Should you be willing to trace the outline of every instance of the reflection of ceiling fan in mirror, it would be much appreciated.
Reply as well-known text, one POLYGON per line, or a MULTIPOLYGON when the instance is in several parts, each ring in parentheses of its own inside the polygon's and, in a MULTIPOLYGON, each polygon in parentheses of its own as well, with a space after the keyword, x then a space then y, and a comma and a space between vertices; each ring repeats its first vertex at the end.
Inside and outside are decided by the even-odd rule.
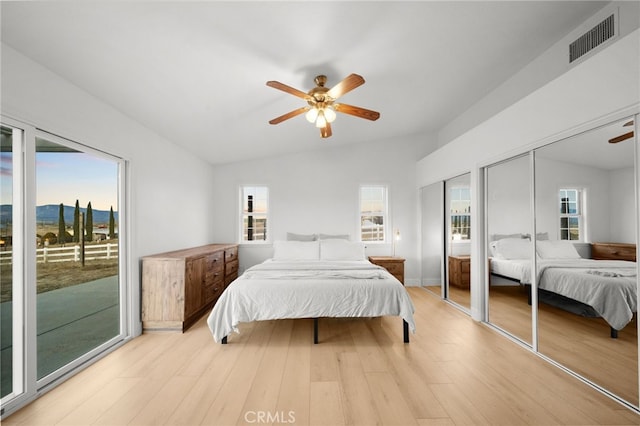
POLYGON ((306 93, 276 81, 268 81, 266 85, 278 89, 303 99, 307 101, 308 105, 297 109, 269 121, 270 124, 277 124, 288 119, 304 113, 306 118, 309 122, 314 123, 320 130, 321 137, 326 138, 332 136, 331 124, 336 118, 336 112, 339 112, 374 121, 378 119, 380 115, 378 112, 350 105, 335 102, 338 98, 361 85, 366 81, 359 75, 355 74, 351 74, 336 85, 330 89, 324 86, 328 77, 320 75, 315 78, 316 87, 306 93))
MULTIPOLYGON (((608 142, 614 144, 634 137, 634 133, 635 132, 631 131, 610 139, 609 140, 608 142)), ((626 122, 623 126, 624 127, 628 127, 633 126, 634 123, 632 119, 631 121, 626 122)))

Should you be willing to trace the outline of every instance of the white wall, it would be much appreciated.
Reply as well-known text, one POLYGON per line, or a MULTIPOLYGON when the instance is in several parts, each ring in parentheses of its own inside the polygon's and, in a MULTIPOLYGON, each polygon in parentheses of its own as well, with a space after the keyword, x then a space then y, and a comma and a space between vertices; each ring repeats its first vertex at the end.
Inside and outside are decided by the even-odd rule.
POLYGON ((211 212, 216 211, 211 186, 213 171, 210 165, 154 133, 7 46, 2 43, 2 114, 9 117, 38 127, 69 139, 127 160, 129 165, 130 254, 132 297, 132 334, 141 333, 139 306, 140 257, 150 254, 209 243, 213 238, 213 219, 211 212))
POLYGON ((422 285, 441 285, 443 276, 443 268, 442 249, 444 237, 444 231, 443 224, 444 220, 443 191, 443 183, 435 183, 421 189, 421 206, 420 210, 421 224, 421 259, 422 285))
POLYGON ((488 168, 487 177, 487 221, 489 240, 494 240, 490 235, 497 234, 507 235, 531 233, 532 223, 532 216, 530 212, 530 179, 531 175, 530 166, 530 157, 522 156, 501 163, 488 168))
POLYGON ((610 172, 608 193, 611 200, 615 200, 610 210, 610 241, 614 242, 631 243, 636 243, 635 217, 636 207, 634 195, 636 190, 634 184, 635 180, 633 167, 611 171, 610 172))
MULTIPOLYGON (((575 64, 568 64, 568 44, 592 28, 604 19, 613 13, 617 13, 618 24, 617 29, 618 36, 625 37, 637 29, 640 23, 640 2, 634 1, 615 1, 607 5, 597 14, 580 26, 572 31, 525 67, 463 113, 457 117, 441 129, 438 134, 439 145, 442 146, 502 111, 505 107, 512 104, 570 70, 575 64)), ((605 43, 594 50, 604 49, 608 47, 605 43)), ((583 59, 578 59, 578 63, 583 59)))
MULTIPOLYGON (((216 166, 212 182, 213 193, 216 200, 214 234, 221 241, 237 241, 239 217, 239 185, 259 184, 269 186, 270 229, 272 241, 285 239, 287 232, 306 233, 349 234, 353 240, 357 240, 359 219, 358 212, 359 187, 363 184, 383 184, 388 186, 389 196, 389 223, 400 230, 401 239, 396 248, 396 255, 406 257, 405 274, 407 284, 417 284, 420 278, 418 260, 418 191, 415 186, 415 170, 417 158, 430 150, 434 143, 422 138, 404 140, 363 143, 273 158, 216 166)), ((271 245, 252 246, 242 245, 240 252, 241 271, 272 256, 271 245)), ((392 255, 392 244, 377 244, 369 243, 366 250, 367 254, 392 255)), ((317 142, 330 145, 331 140, 317 142)))

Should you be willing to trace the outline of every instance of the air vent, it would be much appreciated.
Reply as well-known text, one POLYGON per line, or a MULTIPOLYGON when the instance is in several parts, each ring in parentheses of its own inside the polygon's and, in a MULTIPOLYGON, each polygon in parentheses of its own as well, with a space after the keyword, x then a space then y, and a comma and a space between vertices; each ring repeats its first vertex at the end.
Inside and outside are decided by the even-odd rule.
POLYGON ((612 14, 569 45, 569 61, 570 63, 576 60, 615 35, 614 15, 612 14))

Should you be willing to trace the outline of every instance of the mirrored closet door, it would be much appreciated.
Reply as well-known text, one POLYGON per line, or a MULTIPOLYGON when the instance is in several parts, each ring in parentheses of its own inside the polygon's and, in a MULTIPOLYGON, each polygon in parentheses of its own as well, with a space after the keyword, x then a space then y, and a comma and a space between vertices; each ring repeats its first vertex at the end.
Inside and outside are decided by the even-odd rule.
POLYGON ((444 198, 443 189, 444 185, 443 182, 437 182, 421 189, 421 227, 422 231, 421 248, 421 253, 422 286, 426 289, 433 292, 444 298, 444 289, 442 285, 444 281, 443 256, 444 236, 444 221, 443 202, 444 198))
POLYGON ((531 155, 522 155, 485 168, 486 231, 487 241, 486 253, 488 257, 487 262, 489 270, 488 297, 488 322, 526 343, 532 345, 531 275, 533 255, 533 247, 531 239, 532 218, 531 197, 531 155))
POLYGON ((638 359, 636 237, 635 139, 628 134, 633 131, 633 119, 629 118, 557 142, 535 150, 535 212, 538 299, 538 351, 632 404, 638 406, 638 359))
POLYGON ((445 233, 446 241, 445 245, 447 277, 445 281, 446 287, 445 297, 451 301, 470 311, 471 257, 471 201, 470 172, 460 176, 446 180, 444 184, 445 190, 445 233))

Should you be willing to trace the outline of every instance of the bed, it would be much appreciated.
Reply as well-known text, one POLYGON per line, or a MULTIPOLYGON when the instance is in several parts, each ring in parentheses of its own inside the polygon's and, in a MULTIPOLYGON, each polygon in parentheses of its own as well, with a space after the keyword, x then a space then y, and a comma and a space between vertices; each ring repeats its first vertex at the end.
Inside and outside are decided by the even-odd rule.
POLYGON ((363 244, 337 239, 318 241, 275 241, 273 258, 249 268, 224 290, 207 319, 207 323, 216 342, 226 343, 231 332, 238 332, 239 323, 263 320, 307 318, 314 318, 314 343, 318 343, 318 318, 329 317, 364 317, 397 316, 402 317, 404 342, 409 342, 409 330, 415 334, 414 306, 404 286, 385 269, 366 260, 363 244))
MULTIPOLYGON (((637 309, 637 270, 635 262, 619 260, 598 260, 582 258, 569 241, 538 241, 536 245, 537 259, 537 281, 540 300, 584 316, 600 316, 611 326, 611 337, 617 337, 617 331, 623 329, 632 319, 637 309)), ((508 278, 530 288, 532 283, 531 274, 531 242, 526 239, 491 243, 492 256, 490 263, 492 275, 508 278), (528 252, 530 257, 524 258, 528 252)))

